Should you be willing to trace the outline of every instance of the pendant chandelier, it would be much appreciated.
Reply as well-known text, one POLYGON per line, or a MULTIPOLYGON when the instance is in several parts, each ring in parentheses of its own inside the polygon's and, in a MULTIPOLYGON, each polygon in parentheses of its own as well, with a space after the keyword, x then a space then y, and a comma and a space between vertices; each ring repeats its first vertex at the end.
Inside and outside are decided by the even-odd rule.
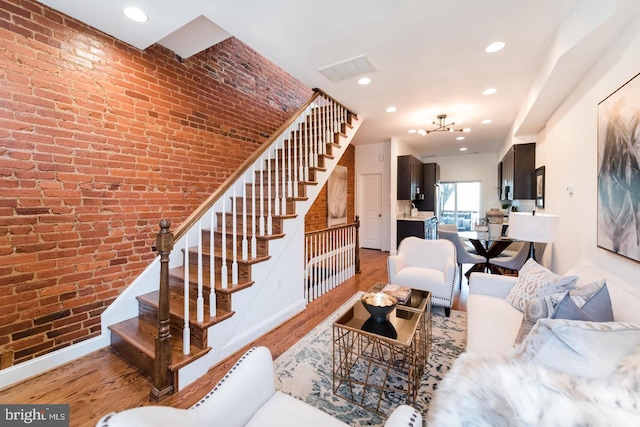
POLYGON ((427 130, 420 129, 418 132, 419 134, 424 135, 435 132, 470 132, 470 128, 462 128, 456 129, 452 127, 455 126, 455 122, 446 123, 447 114, 441 114, 437 116, 438 121, 433 121, 432 123, 437 126, 435 129, 427 130))

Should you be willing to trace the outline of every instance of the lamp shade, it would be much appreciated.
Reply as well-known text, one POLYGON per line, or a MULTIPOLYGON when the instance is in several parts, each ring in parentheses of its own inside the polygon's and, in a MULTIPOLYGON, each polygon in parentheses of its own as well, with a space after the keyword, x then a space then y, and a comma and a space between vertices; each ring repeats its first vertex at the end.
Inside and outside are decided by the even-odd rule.
POLYGON ((508 236, 514 239, 528 242, 549 243, 555 241, 559 222, 559 216, 555 215, 526 213, 518 212, 510 212, 509 219, 508 236))

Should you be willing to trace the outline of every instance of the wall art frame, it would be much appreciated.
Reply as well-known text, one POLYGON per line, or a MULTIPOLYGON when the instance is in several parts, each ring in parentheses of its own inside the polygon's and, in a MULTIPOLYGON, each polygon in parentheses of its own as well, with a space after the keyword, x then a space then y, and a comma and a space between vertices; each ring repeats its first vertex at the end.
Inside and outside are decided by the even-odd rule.
POLYGON ((337 165, 327 181, 327 226, 329 227, 337 225, 347 224, 347 174, 348 170, 346 166, 337 165))
POLYGON ((541 166, 535 170, 535 174, 536 194, 535 202, 536 208, 545 208, 545 166, 541 166))
POLYGON ((597 171, 597 246, 640 263, 640 79, 637 74, 598 104, 597 171))

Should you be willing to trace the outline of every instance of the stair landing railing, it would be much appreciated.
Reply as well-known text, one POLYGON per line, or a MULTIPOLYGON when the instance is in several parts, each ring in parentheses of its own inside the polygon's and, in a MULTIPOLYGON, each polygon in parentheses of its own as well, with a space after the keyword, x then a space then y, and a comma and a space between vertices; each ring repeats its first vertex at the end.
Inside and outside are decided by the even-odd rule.
POLYGON ((319 89, 314 89, 314 94, 278 131, 257 150, 193 213, 171 233, 169 220, 161 220, 157 244, 161 262, 158 330, 152 396, 158 399, 172 390, 172 377, 168 368, 171 362, 171 336, 169 324, 169 267, 175 265, 183 249, 184 290, 183 354, 190 354, 190 289, 196 290, 196 320, 202 323, 208 304, 208 317, 216 317, 216 288, 225 289, 240 283, 238 260, 246 261, 259 257, 257 236, 273 236, 273 217, 293 214, 287 201, 299 197, 300 184, 311 181, 316 168, 323 167, 323 156, 327 154, 327 144, 332 143, 355 114, 319 89))
POLYGON ((357 215, 353 223, 305 233, 305 257, 304 288, 305 296, 309 302, 313 301, 343 283, 354 275, 360 273, 359 240, 359 232, 360 222, 357 215))

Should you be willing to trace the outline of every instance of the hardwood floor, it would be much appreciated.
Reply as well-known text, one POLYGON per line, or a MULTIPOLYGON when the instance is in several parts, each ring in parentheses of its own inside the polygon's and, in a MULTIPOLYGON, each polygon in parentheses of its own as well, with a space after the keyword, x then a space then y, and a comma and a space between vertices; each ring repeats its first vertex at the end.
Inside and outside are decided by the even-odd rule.
MULTIPOLYGON (((0 391, 0 401, 4 404, 50 404, 63 403, 70 404, 70 426, 94 426, 100 417, 107 413, 133 407, 157 404, 149 398, 150 383, 137 369, 120 358, 109 348, 105 348, 41 375, 0 391)), ((307 306, 306 310, 257 340, 211 369, 204 377, 175 394, 163 400, 162 405, 187 408, 193 405, 213 387, 248 348, 255 345, 264 345, 270 349, 275 359, 334 311, 357 291, 370 289, 376 282, 387 282, 387 252, 363 249, 361 253, 361 268, 362 272, 307 306)), ((465 311, 468 292, 467 280, 463 278, 462 289, 457 289, 453 308, 465 311)))

